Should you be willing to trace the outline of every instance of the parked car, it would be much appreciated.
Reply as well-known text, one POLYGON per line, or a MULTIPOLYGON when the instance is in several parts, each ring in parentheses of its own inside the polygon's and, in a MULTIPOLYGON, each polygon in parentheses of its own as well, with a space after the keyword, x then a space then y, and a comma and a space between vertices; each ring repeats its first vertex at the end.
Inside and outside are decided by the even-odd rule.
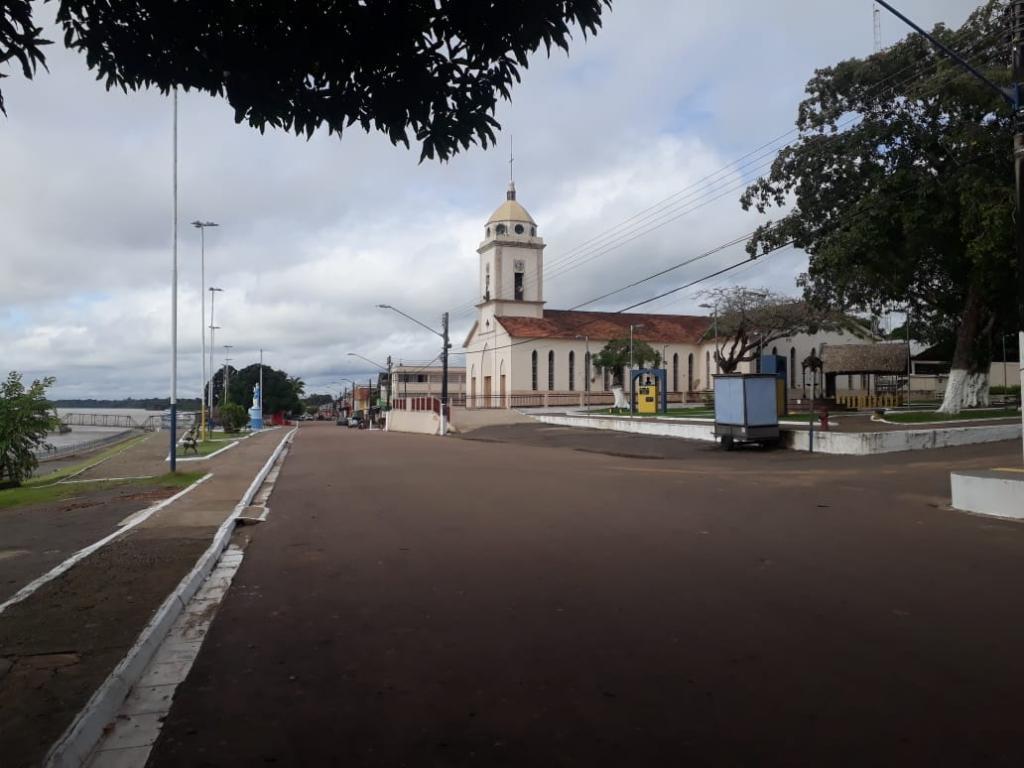
POLYGON ((363 411, 357 411, 348 417, 347 426, 351 428, 353 427, 357 428, 361 427, 363 420, 363 411))

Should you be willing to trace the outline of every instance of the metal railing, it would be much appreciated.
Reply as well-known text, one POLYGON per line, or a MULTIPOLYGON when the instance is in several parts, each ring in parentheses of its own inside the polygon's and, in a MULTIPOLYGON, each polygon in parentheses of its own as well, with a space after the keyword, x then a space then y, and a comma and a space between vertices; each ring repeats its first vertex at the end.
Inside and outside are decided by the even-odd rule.
POLYGON ((64 424, 70 426, 99 427, 108 427, 149 431, 154 431, 160 427, 162 417, 157 413, 138 421, 132 416, 120 414, 68 413, 60 417, 60 421, 64 424))
POLYGON ((75 455, 84 452, 123 441, 129 437, 135 430, 130 429, 114 433, 103 437, 59 447, 49 445, 39 446, 34 453, 39 461, 47 461, 75 455))

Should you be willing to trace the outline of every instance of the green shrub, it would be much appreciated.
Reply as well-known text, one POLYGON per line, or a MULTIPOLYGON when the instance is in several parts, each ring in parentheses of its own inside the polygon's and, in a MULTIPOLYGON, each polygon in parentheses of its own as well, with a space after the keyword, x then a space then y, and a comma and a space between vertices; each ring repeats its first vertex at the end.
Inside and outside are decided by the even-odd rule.
POLYGON ((990 389, 990 395, 1003 395, 1010 394, 1019 396, 1021 391, 1020 385, 1014 386, 992 386, 990 389))
POLYGON ((59 422, 54 413, 52 404, 46 399, 46 391, 55 381, 52 377, 36 380, 27 389, 22 382, 20 373, 12 371, 4 382, 0 382, 0 487, 19 485, 31 476, 38 465, 35 449, 46 444, 47 433, 58 427, 59 422))
POLYGON ((232 433, 236 433, 242 429, 249 421, 249 417, 247 411, 240 405, 232 403, 228 403, 221 406, 220 411, 220 420, 225 432, 232 433))

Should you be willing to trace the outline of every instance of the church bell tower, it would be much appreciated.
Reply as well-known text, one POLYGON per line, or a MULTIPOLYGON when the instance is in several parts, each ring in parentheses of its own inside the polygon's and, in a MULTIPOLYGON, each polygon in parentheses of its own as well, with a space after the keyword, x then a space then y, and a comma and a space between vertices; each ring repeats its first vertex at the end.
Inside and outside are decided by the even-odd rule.
POLYGON ((481 327, 491 327, 494 316, 543 317, 543 262, 544 240, 537 235, 537 226, 531 216, 517 200, 514 182, 510 180, 505 200, 490 217, 485 227, 485 237, 478 249, 480 259, 479 318, 481 327))

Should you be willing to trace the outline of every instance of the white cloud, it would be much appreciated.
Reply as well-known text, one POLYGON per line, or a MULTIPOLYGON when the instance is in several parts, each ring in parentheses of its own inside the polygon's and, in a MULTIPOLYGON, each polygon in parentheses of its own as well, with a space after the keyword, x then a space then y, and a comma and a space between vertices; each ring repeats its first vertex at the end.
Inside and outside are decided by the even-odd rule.
MULTIPOLYGON (((487 217, 503 198, 508 144, 489 152, 472 150, 443 165, 418 162, 417 154, 360 132, 304 139, 235 125, 226 103, 197 94, 180 95, 180 395, 195 394, 200 380, 198 236, 186 223, 197 217, 221 223, 207 234, 207 282, 226 289, 217 299, 218 344, 233 344, 236 363, 249 364, 263 345, 268 363, 304 378, 314 390, 343 376, 365 378, 369 366, 345 355, 352 350, 373 359, 431 359, 439 346, 434 336, 375 304, 390 303, 434 326, 442 311, 465 307, 476 299, 477 246, 487 217)), ((577 39, 570 55, 537 56, 498 117, 515 135, 517 186, 548 244, 547 261, 552 266, 575 246, 692 183, 791 126, 804 83, 815 67, 871 51, 871 3, 782 1, 774 3, 655 0, 618 1, 596 38, 577 39)), ((54 45, 48 52, 50 70, 29 83, 16 76, 2 80, 9 115, 0 128, 0 368, 58 376, 58 396, 156 395, 168 392, 170 319, 170 101, 156 92, 107 92, 86 69, 82 58, 54 45)), ((570 306, 754 228, 757 218, 738 209, 736 188, 745 178, 733 174, 715 182, 724 197, 637 239, 545 281, 549 307, 570 306)), ((741 246, 604 302, 612 310, 730 263, 743 255, 741 246)), ((790 252, 736 271, 736 279, 790 291, 803 260, 790 252)), ((955 0, 906 0, 904 10, 925 25, 944 17, 957 26, 974 4, 955 0)), ((694 311, 691 291, 650 306, 657 311, 694 311)), ((883 20, 887 40, 903 33, 894 19, 883 20)), ((463 312, 452 329, 457 341, 471 316, 463 312)))

